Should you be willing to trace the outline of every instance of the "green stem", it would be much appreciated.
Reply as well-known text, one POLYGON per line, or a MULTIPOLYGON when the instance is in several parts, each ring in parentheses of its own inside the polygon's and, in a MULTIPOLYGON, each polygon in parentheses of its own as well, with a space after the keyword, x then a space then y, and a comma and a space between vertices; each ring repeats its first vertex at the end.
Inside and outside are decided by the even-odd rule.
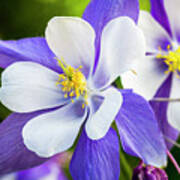
MULTIPOLYGON (((125 153, 123 150, 121 145, 120 146, 120 164, 121 168, 120 179, 122 179, 131 180, 132 176, 132 169, 128 162, 126 158, 125 153)), ((117 123, 113 123, 112 126, 117 133, 117 134, 119 137, 119 143, 121 144, 120 140, 120 138, 116 124, 117 123)))
POLYGON ((132 169, 129 164, 125 156, 124 157, 124 152, 123 154, 122 149, 120 153, 121 155, 120 156, 121 170, 125 175, 126 179, 128 180, 129 179, 130 180, 132 177, 132 169))

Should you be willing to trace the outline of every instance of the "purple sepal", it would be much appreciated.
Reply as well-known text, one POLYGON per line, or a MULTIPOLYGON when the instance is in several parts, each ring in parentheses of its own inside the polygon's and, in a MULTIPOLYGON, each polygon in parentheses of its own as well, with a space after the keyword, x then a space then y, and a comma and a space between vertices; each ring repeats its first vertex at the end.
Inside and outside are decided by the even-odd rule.
POLYGON ((64 174, 61 168, 59 163, 57 162, 52 158, 52 159, 45 163, 41 165, 34 168, 18 172, 16 176, 16 180, 36 180, 45 179, 60 180, 67 180, 67 179, 64 174))
POLYGON ((62 164, 61 163, 58 159, 65 155, 63 154, 61 155, 54 157, 56 158, 51 158, 50 160, 45 163, 33 168, 21 171, 0 176, 0 179, 5 180, 41 180, 45 179, 54 180, 67 180, 67 179, 61 167, 62 164))
POLYGON ((45 163, 39 166, 29 169, 17 172, 16 175, 17 176, 16 180, 29 180, 42 178, 48 175, 48 173, 49 175, 51 171, 50 170, 50 164, 47 164, 50 162, 46 163, 45 163))
MULTIPOLYGON (((159 123, 160 128, 163 134, 166 141, 165 141, 168 148, 169 149, 174 145, 167 140, 169 139, 175 141, 176 141, 179 135, 179 132, 176 130, 170 125, 169 124, 167 120, 167 114, 168 102, 163 102, 151 101, 150 103, 155 113, 157 119, 159 123)), ((157 92, 155 96, 155 98, 159 97, 163 97, 168 98, 170 96, 170 92, 172 83, 172 75, 171 73, 168 77, 160 87, 157 92)))
POLYGON ((134 170, 132 180, 168 180, 168 177, 166 173, 163 169, 152 167, 154 166, 146 166, 142 163, 140 163, 134 170))
POLYGON ((4 174, 30 168, 34 166, 38 165, 46 161, 48 159, 38 157, 36 154, 28 150, 25 146, 23 142, 22 135, 22 129, 23 127, 30 119, 47 111, 41 111, 37 112, 24 114, 14 113, 7 117, 0 125, 0 142, 1 146, 0 151, 0 174, 4 174))
POLYGON ((121 108, 116 118, 116 122, 117 126, 120 136, 123 148, 126 152, 132 155, 136 156, 140 158, 147 164, 159 166, 165 166, 167 161, 166 148, 163 137, 152 109, 148 102, 142 97, 134 93, 129 93, 125 92, 127 93, 123 93, 123 103, 121 108))
POLYGON ((151 13, 154 18, 164 27, 169 34, 171 37, 172 35, 172 34, 171 30, 170 25, 167 14, 164 7, 164 0, 150 0, 151 4, 151 13))
POLYGON ((99 179, 106 180, 118 180, 119 178, 120 170, 119 143, 118 137, 116 133, 113 129, 110 129, 106 135, 106 136, 99 140, 90 140, 87 136, 84 129, 79 139, 77 146, 73 155, 70 167, 70 171, 73 178, 73 180, 101 180, 99 179))
POLYGON ((83 13, 83 18, 89 22, 93 27, 96 32, 96 33, 99 37, 105 25, 111 20, 117 17, 122 16, 128 16, 132 18, 136 22, 137 22, 139 10, 139 4, 137 0, 95 0, 91 0, 91 1, 85 10, 84 15, 83 13))
POLYGON ((45 39, 46 38, 36 37, 34 38, 28 38, 17 40, 4 41, 0 40, 0 66, 1 68, 5 68, 11 64, 18 61, 30 61, 39 63, 57 72, 61 72, 61 69, 58 65, 57 60, 56 61, 55 56, 49 48, 45 39))
POLYGON ((101 34, 104 27, 109 21, 117 17, 122 16, 128 16, 132 18, 136 23, 138 18, 139 12, 139 5, 138 0, 91 0, 91 1, 85 10, 84 15, 83 13, 83 18, 91 24, 94 29, 96 33, 96 40, 95 44, 96 48, 96 53, 94 71, 95 69, 98 61, 100 50, 100 46, 101 34))

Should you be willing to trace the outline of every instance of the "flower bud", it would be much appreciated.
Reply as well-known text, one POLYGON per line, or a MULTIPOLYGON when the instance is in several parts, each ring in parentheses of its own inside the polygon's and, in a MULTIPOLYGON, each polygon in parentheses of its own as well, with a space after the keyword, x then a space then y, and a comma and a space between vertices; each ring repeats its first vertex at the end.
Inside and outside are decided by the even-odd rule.
POLYGON ((149 165, 147 166, 141 162, 134 170, 132 180, 168 180, 168 177, 166 173, 163 169, 157 168, 149 165))

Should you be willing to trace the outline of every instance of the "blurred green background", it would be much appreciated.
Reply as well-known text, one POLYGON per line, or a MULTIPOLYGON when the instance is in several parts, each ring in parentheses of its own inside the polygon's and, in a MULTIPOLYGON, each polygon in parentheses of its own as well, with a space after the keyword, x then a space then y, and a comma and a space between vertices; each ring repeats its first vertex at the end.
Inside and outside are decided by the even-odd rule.
MULTIPOLYGON (((49 19, 55 16, 81 16, 85 8, 90 0, 0 0, 0 39, 6 40, 9 39, 17 39, 27 37, 39 36, 43 36, 45 28, 49 19)), ((121 149, 121 175, 120 180, 130 180, 132 175, 132 171, 134 167, 138 164, 138 159, 127 155, 121 149)), ((166 169, 170 180, 179 180, 180 176, 177 174, 176 170, 173 165, 169 163, 166 169)), ((0 104, 0 122, 11 112, 4 107, 0 104)), ((140 8, 149 11, 150 9, 150 5, 148 0, 140 0, 140 8)), ((179 154, 180 150, 175 147, 171 150, 173 154, 180 164, 180 158, 179 154)), ((69 178, 70 176, 67 168, 65 170, 69 178)))
POLYGON ((89 0, 14 0, 1 0, 0 3, 0 20, 1 24, 0 29, 0 36, 3 38, 8 39, 25 37, 36 36, 42 36, 44 32, 44 30, 49 19, 54 16, 81 16, 81 15, 89 0))

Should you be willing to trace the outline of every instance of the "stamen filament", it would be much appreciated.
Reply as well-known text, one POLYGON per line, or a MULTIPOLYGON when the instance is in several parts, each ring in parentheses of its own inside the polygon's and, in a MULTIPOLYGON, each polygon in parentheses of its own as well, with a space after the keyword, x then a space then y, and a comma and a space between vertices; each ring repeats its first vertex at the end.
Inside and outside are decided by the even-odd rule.
POLYGON ((171 49, 171 45, 168 45, 167 47, 168 53, 166 54, 163 52, 162 51, 161 47, 158 48, 160 52, 161 53, 157 54, 156 58, 161 59, 163 59, 165 64, 168 66, 168 70, 165 71, 165 74, 167 74, 171 72, 175 73, 176 77, 179 78, 180 78, 180 46, 177 50, 173 51, 171 49))
POLYGON ((58 82, 57 80, 56 85, 60 85, 62 86, 61 88, 64 93, 65 93, 64 96, 66 98, 70 97, 71 99, 72 104, 74 101, 73 97, 75 97, 78 99, 81 95, 84 99, 85 103, 81 105, 83 109, 87 103, 88 94, 87 91, 87 84, 86 80, 84 76, 80 70, 81 68, 82 70, 82 66, 80 66, 76 69, 70 66, 65 63, 64 59, 60 60, 56 58, 58 61, 59 66, 61 67, 64 73, 59 75, 58 82))
POLYGON ((150 100, 152 101, 165 102, 180 102, 180 98, 170 98, 160 97, 156 97, 158 98, 154 98, 150 100))
POLYGON ((178 148, 180 148, 180 144, 168 137, 164 135, 164 137, 166 140, 167 141, 178 148))

